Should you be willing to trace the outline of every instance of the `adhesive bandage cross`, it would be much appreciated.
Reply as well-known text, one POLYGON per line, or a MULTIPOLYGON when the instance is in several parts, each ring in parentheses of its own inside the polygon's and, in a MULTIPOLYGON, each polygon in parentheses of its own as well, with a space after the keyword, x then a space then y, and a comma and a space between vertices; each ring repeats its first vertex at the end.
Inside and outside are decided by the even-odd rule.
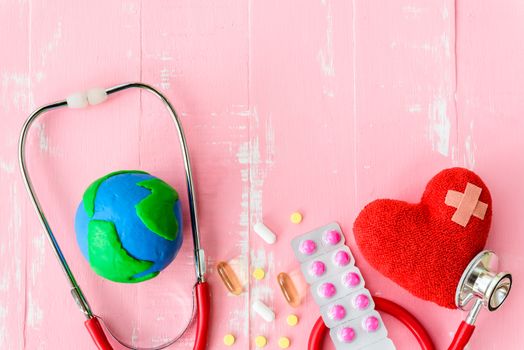
POLYGON ((467 183, 464 193, 458 192, 459 191, 448 190, 445 200, 445 205, 451 206, 457 209, 452 217, 452 221, 453 221, 464 227, 467 225, 472 215, 482 220, 484 219, 488 206, 487 204, 479 200, 482 189, 474 184, 467 183))

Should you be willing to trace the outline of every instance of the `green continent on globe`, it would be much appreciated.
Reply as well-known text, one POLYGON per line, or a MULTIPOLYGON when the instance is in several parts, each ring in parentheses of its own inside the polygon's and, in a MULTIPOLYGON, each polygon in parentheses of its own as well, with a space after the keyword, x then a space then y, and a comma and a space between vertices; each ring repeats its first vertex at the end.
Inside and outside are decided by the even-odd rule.
POLYGON ((88 230, 88 247, 90 264, 97 274, 116 282, 129 283, 136 283, 150 279, 158 275, 157 271, 138 278, 134 276, 151 268, 154 264, 154 262, 138 260, 128 254, 121 244, 114 223, 100 220, 90 220, 88 230))
POLYGON ((172 241, 176 239, 178 232, 178 223, 174 211, 174 207, 178 199, 178 193, 169 185, 157 178, 145 180, 137 183, 137 185, 145 188, 151 191, 151 194, 139 202, 135 207, 138 216, 147 228, 153 232, 166 239, 172 241))
POLYGON ((133 173, 144 174, 148 174, 147 172, 135 170, 121 170, 123 171, 118 171, 110 173, 92 183, 86 190, 83 196, 83 202, 84 208, 88 216, 91 217, 94 215, 95 209, 95 201, 97 192, 99 187, 103 182, 109 178, 120 174, 133 173))

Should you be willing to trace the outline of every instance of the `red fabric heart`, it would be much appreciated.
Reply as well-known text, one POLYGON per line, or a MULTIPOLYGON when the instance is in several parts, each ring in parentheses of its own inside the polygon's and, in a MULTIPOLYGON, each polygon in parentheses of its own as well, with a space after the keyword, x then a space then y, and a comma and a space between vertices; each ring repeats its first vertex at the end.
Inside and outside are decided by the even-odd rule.
POLYGON ((492 213, 492 201, 488 188, 476 174, 464 168, 454 168, 444 170, 431 179, 426 188, 420 203, 414 204, 396 200, 384 199, 373 201, 362 210, 354 224, 354 232, 357 244, 364 256, 374 268, 416 296, 449 308, 456 308, 454 300, 455 291, 461 276, 468 264, 476 254, 482 250, 486 242, 491 223, 492 213), (464 193, 467 182, 482 188, 479 200, 489 205, 483 219, 472 216, 465 228, 451 220, 457 208, 444 204, 448 189, 464 193))

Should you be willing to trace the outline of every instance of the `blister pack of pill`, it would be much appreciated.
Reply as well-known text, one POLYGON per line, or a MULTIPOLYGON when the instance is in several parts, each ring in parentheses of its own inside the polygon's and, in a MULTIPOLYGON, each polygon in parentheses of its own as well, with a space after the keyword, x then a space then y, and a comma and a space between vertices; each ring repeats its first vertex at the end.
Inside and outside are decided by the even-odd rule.
POLYGON ((294 238, 291 243, 294 253, 301 266, 301 270, 310 288, 314 300, 319 307, 324 322, 330 330, 330 335, 337 350, 395 350, 395 346, 387 336, 387 331, 378 312, 374 310, 375 304, 370 293, 365 287, 365 282, 360 271, 355 265, 353 256, 349 248, 345 244, 345 238, 338 223, 332 223, 294 238))

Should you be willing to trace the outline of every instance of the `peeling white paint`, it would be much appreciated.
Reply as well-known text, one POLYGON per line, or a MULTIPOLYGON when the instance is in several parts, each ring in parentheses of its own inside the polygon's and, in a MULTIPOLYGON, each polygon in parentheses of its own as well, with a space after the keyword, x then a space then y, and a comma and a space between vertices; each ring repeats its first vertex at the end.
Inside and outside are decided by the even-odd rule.
POLYGON ((473 170, 475 167, 476 163, 475 156, 475 152, 477 148, 476 144, 474 143, 473 138, 474 120, 471 120, 469 127, 469 135, 467 135, 464 142, 465 142, 465 149, 464 160, 465 166, 469 169, 473 170))
POLYGON ((41 52, 41 64, 43 68, 46 65, 48 57, 59 45, 60 41, 62 38, 62 22, 58 21, 55 29, 50 40, 46 43, 44 45, 41 52))
POLYGON ((0 346, 5 345, 6 341, 7 333, 6 327, 6 323, 8 312, 8 310, 6 306, 2 305, 0 305, 0 346))
POLYGON ((437 94, 429 105, 428 117, 429 121, 428 129, 429 127, 428 136, 432 145, 432 149, 447 157, 449 154, 450 141, 451 123, 447 115, 447 99, 441 94, 437 94))
POLYGON ((1 72, 0 97, 0 107, 6 112, 11 111, 11 106, 13 106, 16 111, 20 111, 26 113, 33 104, 33 96, 30 90, 30 78, 29 74, 14 72, 1 72))
POLYGON ((407 106, 407 111, 410 113, 418 113, 422 112, 422 105, 420 104, 412 104, 407 106))
POLYGON ((49 150, 49 139, 45 129, 45 124, 38 121, 34 123, 34 128, 38 131, 39 143, 39 147, 42 152, 48 152, 49 150))
POLYGON ((31 327, 32 328, 38 328, 42 322, 43 318, 43 311, 35 301, 33 298, 31 291, 29 290, 27 293, 28 308, 27 311, 27 325, 31 327))
POLYGON ((33 249, 31 269, 31 281, 33 285, 37 285, 37 277, 40 273, 43 265, 45 261, 45 239, 46 237, 44 233, 42 233, 32 239, 32 245, 33 249))
POLYGON ((420 7, 415 6, 410 4, 411 5, 406 5, 402 7, 402 11, 404 14, 405 18, 410 19, 419 19, 421 14, 425 9, 420 7))
POLYGON ((6 161, 2 159, 0 159, 0 171, 6 173, 10 174, 14 172, 14 164, 6 161))
POLYGON ((331 2, 327 1, 322 4, 327 7, 327 11, 326 18, 327 22, 325 47, 319 51, 317 56, 320 63, 321 70, 324 75, 328 77, 332 77, 335 76, 334 58, 333 39, 333 20, 332 7, 331 2))

